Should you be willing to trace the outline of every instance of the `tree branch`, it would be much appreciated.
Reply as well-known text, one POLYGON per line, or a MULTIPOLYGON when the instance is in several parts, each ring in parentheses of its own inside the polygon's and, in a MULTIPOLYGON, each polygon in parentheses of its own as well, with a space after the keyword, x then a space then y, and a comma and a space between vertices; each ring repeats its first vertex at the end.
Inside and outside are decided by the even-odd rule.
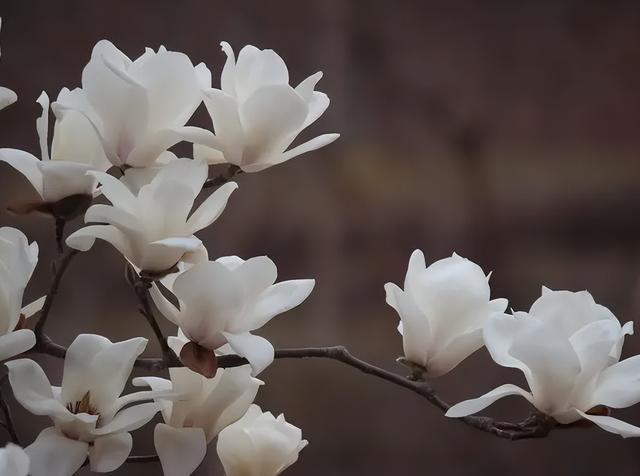
MULTIPOLYGON (((281 359, 324 358, 338 361, 365 373, 411 391, 426 399, 429 403, 444 413, 450 408, 450 404, 440 398, 427 382, 419 381, 382 369, 354 356, 344 346, 333 346, 331 347, 318 347, 279 349, 275 351, 275 359, 281 359)), ((528 418, 518 423, 504 422, 482 416, 469 416, 456 419, 471 427, 503 439, 516 440, 545 437, 553 428, 567 428, 573 425, 559 425, 551 417, 538 413, 532 413, 528 418)), ((63 357, 67 349, 52 342, 47 336, 43 336, 43 341, 36 346, 36 351, 57 357, 63 357)), ((156 371, 167 369, 168 365, 164 359, 145 358, 136 360, 135 367, 156 371)), ((224 368, 235 367, 248 364, 247 360, 237 355, 218 356, 219 367, 224 368)), ((178 360, 177 366, 183 366, 178 360)))
POLYGON ((53 261, 52 268, 54 276, 41 311, 40 312, 40 316, 35 326, 34 331, 37 337, 43 336, 44 327, 51 310, 54 301, 57 295, 60 284, 65 273, 71 261, 75 255, 79 253, 77 250, 69 249, 64 255, 57 260, 53 261))
MULTIPOLYGON (((141 305, 140 312, 146 319, 153 331, 160 345, 163 357, 162 362, 165 367, 181 367, 182 363, 169 346, 167 340, 163 334, 153 313, 151 308, 149 290, 152 284, 150 280, 140 277, 136 271, 129 265, 127 265, 127 277, 132 286, 141 305)), ((158 365, 152 361, 148 364, 152 366, 158 365)))

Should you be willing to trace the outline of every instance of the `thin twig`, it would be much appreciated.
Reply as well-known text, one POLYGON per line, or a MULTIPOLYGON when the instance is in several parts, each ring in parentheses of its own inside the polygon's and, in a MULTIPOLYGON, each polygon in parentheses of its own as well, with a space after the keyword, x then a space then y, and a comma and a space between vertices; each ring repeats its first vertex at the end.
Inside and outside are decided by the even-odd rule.
POLYGON ((140 312, 145 318, 149 324, 160 345, 163 357, 163 362, 166 367, 181 367, 182 363, 170 347, 151 309, 149 290, 152 284, 150 281, 141 277, 129 266, 128 278, 134 289, 136 295, 141 305, 140 312))
POLYGON ((242 169, 234 164, 230 164, 225 171, 214 177, 210 178, 204 183, 203 188, 207 188, 219 186, 224 184, 231 180, 235 175, 242 173, 242 169))
POLYGON ((66 223, 66 220, 61 218, 55 218, 55 235, 58 253, 63 253, 64 249, 64 231, 66 223))
POLYGON ((34 331, 37 337, 44 333, 44 327, 51 310, 54 301, 57 295, 60 284, 65 272, 74 256, 79 253, 78 250, 70 249, 60 258, 52 263, 52 267, 54 276, 41 311, 40 312, 40 316, 35 326, 34 331))

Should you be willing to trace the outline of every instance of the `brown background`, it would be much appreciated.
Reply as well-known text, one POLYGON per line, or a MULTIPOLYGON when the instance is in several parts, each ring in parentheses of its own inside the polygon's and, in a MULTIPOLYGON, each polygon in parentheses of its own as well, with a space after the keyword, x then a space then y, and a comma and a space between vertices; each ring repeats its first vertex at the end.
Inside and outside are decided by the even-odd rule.
MULTIPOLYGON (((96 40, 107 37, 132 57, 161 44, 209 64, 217 78, 224 60, 217 43, 226 39, 237 49, 247 43, 274 48, 286 59, 294 83, 321 68, 326 75, 318 88, 331 96, 332 106, 311 132, 340 132, 343 138, 326 149, 264 172, 239 178, 240 188, 219 221, 201 235, 214 257, 232 253, 245 257, 267 254, 278 264, 281 278, 316 277, 317 289, 305 305, 272 321, 262 332, 279 347, 344 343, 357 355, 389 369, 402 371, 393 361, 402 351, 395 313, 384 304, 383 283, 402 280, 410 252, 420 246, 431 261, 457 251, 491 270, 494 297, 508 297, 514 309, 528 309, 544 284, 554 289, 588 289, 623 321, 637 319, 640 306, 640 160, 640 6, 637 2, 595 1, 298 1, 2 1, 0 84, 16 89, 21 100, 0 114, 0 144, 37 152, 35 99, 43 88, 54 97, 62 86, 79 86, 81 71, 96 40)), ((281 412, 301 428, 311 443, 288 475, 478 475, 483 474, 636 475, 640 466, 640 441, 622 439, 595 429, 555 432, 548 439, 511 443, 480 434, 444 417, 416 396, 329 361, 278 361, 260 376, 267 382, 257 399, 264 409, 281 412)), ((122 260, 110 246, 101 243, 74 263, 51 318, 50 334, 67 345, 78 331, 102 333, 115 340, 150 334, 123 279, 122 260)), ((483 349, 435 386, 451 402, 476 395, 521 376, 494 367, 483 349)), ((37 217, 16 217, 0 211, 0 224, 18 226, 41 244, 41 264, 28 293, 33 298, 45 292, 53 249, 51 223, 37 217)), ((28 184, 4 166, 0 170, 0 207, 30 195, 28 184)), ((520 419, 529 411, 525 403, 511 398, 489 409, 489 414, 520 419)), ((47 421, 15 409, 24 440, 31 441, 47 421)), ((159 474, 159 465, 121 467, 116 475, 159 474)), ((137 433, 135 453, 151 452, 150 427, 137 433)), ((221 474, 212 454, 196 475, 221 474)), ((619 416, 640 425, 640 409, 619 412, 619 416)), ((640 352, 640 338, 630 337, 624 355, 640 352)), ((58 384, 60 363, 41 358, 58 384)), ((151 341, 148 355, 158 353, 151 341)), ((208 124, 200 114, 195 123, 208 124)))

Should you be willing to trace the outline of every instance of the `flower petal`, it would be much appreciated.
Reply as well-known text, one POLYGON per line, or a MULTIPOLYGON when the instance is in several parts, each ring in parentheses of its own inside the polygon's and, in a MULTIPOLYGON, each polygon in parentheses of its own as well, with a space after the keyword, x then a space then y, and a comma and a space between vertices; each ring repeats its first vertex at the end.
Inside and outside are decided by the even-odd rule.
POLYGON ((72 476, 82 465, 86 459, 89 446, 88 443, 67 438, 60 433, 52 426, 43 430, 32 444, 25 448, 25 451, 29 457, 30 461, 30 476, 72 476))
POLYGON ((210 195, 192 214, 187 221, 186 226, 188 233, 194 233, 205 228, 211 224, 220 216, 227 204, 228 200, 231 195, 238 187, 237 183, 233 182, 227 182, 210 195))
POLYGON ((117 413, 115 417, 110 422, 103 426, 94 430, 93 434, 96 436, 108 435, 109 434, 132 431, 141 427, 150 421, 161 408, 157 403, 144 403, 129 407, 117 413))
POLYGON ((633 437, 640 437, 640 427, 634 426, 621 420, 612 417, 600 415, 590 415, 578 410, 576 411, 584 418, 591 421, 606 431, 620 435, 624 438, 633 437))
POLYGON ((14 331, 4 335, 0 335, 0 360, 4 360, 10 358, 27 351, 35 346, 36 342, 35 334, 29 329, 19 329, 21 330, 14 331))
POLYGON ((491 405, 496 401, 507 396, 515 395, 519 395, 532 402, 532 395, 516 385, 510 384, 505 384, 491 391, 480 397, 461 402, 453 406, 446 412, 445 416, 455 418, 459 418, 476 413, 491 405))
POLYGON ((207 443, 204 432, 201 428, 174 428, 165 424, 160 423, 156 425, 154 432, 154 444, 162 466, 163 472, 165 476, 189 476, 196 470, 203 460, 207 451, 207 443))
POLYGON ((39 167, 39 160, 31 154, 20 150, 4 148, 0 150, 0 162, 5 162, 23 175, 30 182, 32 186, 42 198, 44 186, 42 173, 39 167))
POLYGON ((341 134, 333 133, 328 134, 323 134, 290 149, 283 153, 274 163, 275 164, 282 163, 302 154, 316 150, 326 146, 330 144, 339 138, 341 134))
POLYGON ((42 368, 35 362, 29 359, 19 359, 7 362, 5 364, 9 370, 9 381, 15 397, 18 402, 29 411, 36 415, 48 415, 52 417, 70 420, 73 416, 54 396, 51 385, 42 368))
POLYGON ((240 334, 233 334, 222 332, 232 349, 239 355, 246 358, 251 365, 253 371, 253 375, 257 375, 261 372, 273 362, 275 352, 271 343, 262 337, 248 333, 240 334))
POLYGON ((95 439, 89 451, 90 469, 95 472, 110 472, 120 467, 127 459, 131 451, 133 442, 131 434, 127 432, 123 432, 105 436, 95 439))

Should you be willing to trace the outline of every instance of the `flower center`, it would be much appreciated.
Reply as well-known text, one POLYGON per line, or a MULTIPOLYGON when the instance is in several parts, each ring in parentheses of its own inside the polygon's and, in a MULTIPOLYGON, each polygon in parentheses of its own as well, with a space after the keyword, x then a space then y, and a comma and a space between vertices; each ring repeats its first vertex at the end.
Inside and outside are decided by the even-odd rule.
POLYGON ((70 412, 75 414, 84 413, 91 415, 98 415, 99 417, 99 412, 96 406, 91 403, 90 398, 90 391, 87 391, 84 395, 81 400, 75 402, 71 402, 67 403, 66 407, 70 412))

